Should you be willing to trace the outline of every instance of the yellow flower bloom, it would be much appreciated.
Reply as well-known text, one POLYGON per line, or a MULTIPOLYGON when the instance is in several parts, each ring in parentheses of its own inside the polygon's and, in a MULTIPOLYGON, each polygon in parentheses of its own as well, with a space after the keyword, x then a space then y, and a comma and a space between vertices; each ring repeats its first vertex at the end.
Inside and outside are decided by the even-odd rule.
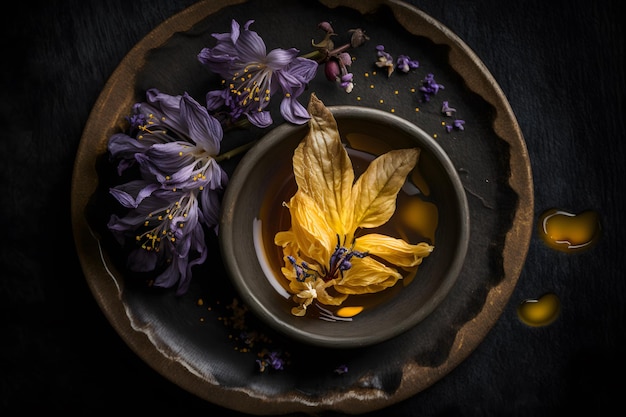
POLYGON ((411 244, 401 239, 375 233, 363 234, 363 229, 378 227, 386 223, 395 212, 396 198, 408 175, 417 163, 419 152, 417 148, 393 150, 374 159, 363 174, 356 180, 351 160, 341 141, 336 122, 332 114, 313 93, 308 106, 310 117, 308 134, 294 151, 293 169, 298 189, 286 205, 291 214, 291 229, 276 233, 275 243, 283 248, 285 264, 281 271, 289 281, 289 287, 298 306, 291 310, 293 315, 304 316, 307 308, 314 300, 327 305, 340 305, 351 294, 375 293, 395 285, 403 276, 397 268, 408 269, 417 267, 435 248, 426 243, 411 244))

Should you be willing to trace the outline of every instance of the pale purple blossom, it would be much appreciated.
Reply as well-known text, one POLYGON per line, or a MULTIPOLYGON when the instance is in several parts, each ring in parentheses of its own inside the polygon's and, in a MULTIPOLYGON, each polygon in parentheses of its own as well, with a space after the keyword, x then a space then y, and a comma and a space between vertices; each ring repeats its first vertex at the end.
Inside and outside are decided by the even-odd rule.
POLYGON ((285 362, 281 355, 280 351, 270 351, 265 349, 261 355, 260 353, 260 358, 256 360, 260 372, 265 372, 267 369, 282 370, 284 369, 285 362))
POLYGON ((454 129, 462 131, 464 130, 465 121, 460 119, 455 119, 452 124, 446 124, 445 129, 446 127, 447 132, 449 133, 454 129))
POLYGON ((424 102, 429 102, 432 96, 437 94, 441 90, 445 88, 443 85, 439 84, 435 81, 433 73, 429 73, 421 82, 419 89, 422 93, 424 102))
POLYGON ((347 73, 341 77, 340 82, 340 86, 348 93, 349 93, 353 90, 354 86, 353 81, 352 83, 353 78, 353 74, 351 73, 347 73))
POLYGON ((272 96, 280 91, 282 95, 280 110, 283 117, 291 123, 300 124, 307 122, 310 117, 307 111, 297 100, 316 74, 318 62, 298 56, 299 50, 294 48, 286 49, 277 48, 268 53, 263 39, 254 31, 248 29, 254 21, 249 19, 242 28, 237 21, 231 20, 231 33, 216 33, 212 35, 218 42, 213 48, 203 48, 197 56, 198 60, 211 71, 217 73, 224 79, 226 88, 220 90, 210 91, 206 97, 208 111, 212 111, 225 107, 229 109, 233 120, 245 115, 252 124, 259 127, 267 127, 273 122, 270 112, 266 110, 272 96))
POLYGON ((108 147, 111 158, 118 161, 118 173, 122 173, 133 165, 138 165, 140 178, 112 187, 110 193, 128 212, 122 217, 113 214, 107 225, 121 244, 137 244, 128 256, 128 265, 131 270, 139 272, 154 272, 158 274, 154 281, 154 286, 168 288, 177 286, 177 295, 186 292, 191 278, 191 267, 205 261, 207 254, 203 226, 217 233, 220 195, 229 179, 214 157, 219 154, 223 131, 220 124, 207 110, 188 94, 173 96, 162 93, 156 89, 146 91, 146 101, 138 103, 133 107, 134 114, 128 118, 130 125, 129 133, 116 133, 109 138, 108 147))
POLYGON ((325 63, 324 72, 327 80, 339 82, 341 88, 349 94, 354 89, 353 79, 353 75, 350 71, 350 67, 352 63, 352 59, 350 54, 346 52, 341 52, 328 58, 325 63))
POLYGON ((449 106, 449 102, 447 101, 443 101, 441 110, 442 114, 443 114, 449 117, 453 117, 452 116, 456 111, 456 109, 449 106))
POLYGON ((348 367, 346 364, 342 364, 335 368, 334 372, 339 375, 340 375, 344 374, 348 372, 348 367))
POLYGON ((384 45, 376 45, 377 55, 377 60, 375 63, 376 66, 382 69, 386 69, 388 78, 393 73, 395 67, 394 60, 391 54, 385 51, 384 45))
POLYGON ((405 55, 399 55, 396 61, 396 65, 398 69, 404 73, 408 73, 411 69, 414 69, 419 68, 419 61, 411 59, 409 56, 405 55))

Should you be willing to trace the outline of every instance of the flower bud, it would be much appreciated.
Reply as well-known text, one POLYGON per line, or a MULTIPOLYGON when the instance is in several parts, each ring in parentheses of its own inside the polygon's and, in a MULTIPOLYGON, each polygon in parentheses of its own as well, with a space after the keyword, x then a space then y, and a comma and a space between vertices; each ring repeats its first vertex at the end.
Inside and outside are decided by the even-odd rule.
POLYGON ((355 48, 360 46, 364 44, 369 38, 362 29, 358 28, 360 29, 353 29, 348 32, 352 33, 350 42, 351 46, 351 47, 355 48))
POLYGON ((343 52, 338 55, 339 62, 340 61, 343 66, 350 66, 352 63, 352 58, 349 53, 345 52, 343 52))
POLYGON ((325 21, 318 23, 318 28, 319 28, 325 31, 330 34, 330 33, 334 33, 334 31, 330 23, 326 21, 325 21))
POLYGON ((336 59, 329 59, 325 64, 324 71, 326 78, 330 81, 337 81, 340 74, 341 73, 339 64, 336 59))

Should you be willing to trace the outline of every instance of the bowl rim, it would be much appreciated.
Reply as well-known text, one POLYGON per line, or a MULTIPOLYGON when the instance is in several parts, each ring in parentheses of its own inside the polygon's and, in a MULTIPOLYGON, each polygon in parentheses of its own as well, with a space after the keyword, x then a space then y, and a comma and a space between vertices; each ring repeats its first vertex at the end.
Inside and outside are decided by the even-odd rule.
POLYGON ((236 249, 231 207, 255 165, 250 162, 256 160, 291 134, 301 129, 306 129, 307 124, 297 125, 285 122, 273 128, 260 138, 242 157, 229 179, 222 201, 222 211, 220 215, 218 240, 227 274, 242 300, 258 318, 276 331, 297 341, 316 346, 332 348, 354 348, 372 345, 386 341, 400 335, 415 326, 433 312, 448 294, 457 281, 464 264, 469 244, 470 226, 470 211, 464 187, 455 166, 449 156, 438 142, 417 125, 399 116, 371 107, 347 105, 327 106, 340 126, 341 120, 366 118, 382 125, 392 126, 412 136, 420 138, 420 148, 427 147, 429 151, 448 173, 458 208, 459 237, 457 241, 456 254, 447 269, 446 278, 425 305, 420 309, 421 315, 412 315, 410 320, 405 320, 378 332, 366 332, 360 336, 352 336, 338 339, 336 335, 330 336, 310 333, 286 323, 270 311, 250 289, 238 264, 235 260, 236 249))

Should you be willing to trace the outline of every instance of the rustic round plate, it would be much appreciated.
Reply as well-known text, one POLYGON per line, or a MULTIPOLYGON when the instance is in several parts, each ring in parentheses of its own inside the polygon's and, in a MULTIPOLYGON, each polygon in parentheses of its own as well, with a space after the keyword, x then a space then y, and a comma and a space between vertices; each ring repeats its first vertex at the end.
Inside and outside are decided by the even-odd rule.
MULTIPOLYGON (((531 170, 524 140, 514 114, 499 86, 477 56, 449 29, 414 7, 393 0, 326 0, 319 3, 282 0, 260 0, 248 2, 205 0, 198 3, 162 23, 131 50, 112 75, 90 114, 76 157, 72 187, 72 220, 77 252, 94 297, 117 332, 143 360, 172 382, 208 401, 238 411, 260 415, 321 412, 327 410, 356 414, 383 408, 418 393, 445 376, 476 348, 500 316, 515 286, 524 263, 532 231, 533 193, 531 170), (414 123, 437 139, 458 170, 466 192, 470 211, 470 244, 458 280, 440 305, 418 325, 390 340, 366 348, 334 350, 307 346, 272 332, 245 309, 228 280, 215 238, 207 240, 213 256, 195 270, 189 292, 178 298, 172 292, 145 288, 141 278, 127 272, 119 249, 106 229, 106 222, 115 207, 107 188, 119 181, 107 159, 106 144, 110 135, 120 131, 133 103, 144 99, 145 90, 154 87, 172 95, 187 92, 202 102, 206 91, 219 86, 219 80, 199 64, 196 57, 201 48, 214 45, 213 33, 228 32, 233 15, 243 24, 249 20, 270 49, 295 47, 306 53, 312 39, 320 40, 318 21, 331 21, 340 41, 349 30, 360 26, 371 39, 353 52, 354 90, 349 95, 319 74, 309 87, 328 105, 360 105, 388 111, 414 123), (419 61, 420 67, 405 74, 397 71, 388 77, 375 66, 377 44, 393 55, 405 54, 419 61), (418 88, 422 79, 431 72, 445 88, 428 102, 421 101, 418 88), (440 113, 443 100, 457 109, 456 117, 465 120, 465 130, 447 132, 442 124, 451 121, 440 113), (284 370, 261 370, 255 361, 269 352, 280 355, 285 362, 284 370)), ((228 132, 222 146, 224 151, 263 136, 262 128, 228 132)), ((234 158, 223 166, 231 174, 239 160, 234 158)), ((276 114, 275 124, 282 122, 276 114)))

